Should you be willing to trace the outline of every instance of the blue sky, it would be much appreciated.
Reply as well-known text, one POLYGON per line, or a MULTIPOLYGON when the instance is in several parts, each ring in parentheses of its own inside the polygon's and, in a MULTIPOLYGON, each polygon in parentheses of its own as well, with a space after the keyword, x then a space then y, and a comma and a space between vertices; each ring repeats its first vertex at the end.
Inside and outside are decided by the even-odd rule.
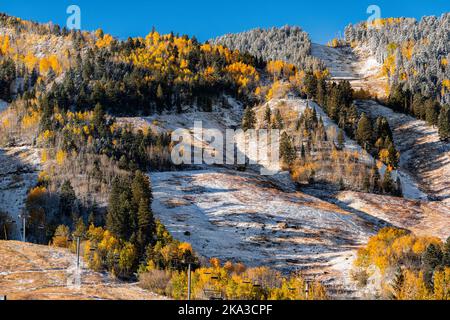
POLYGON ((64 26, 68 16, 65 11, 69 5, 76 4, 81 8, 82 30, 94 30, 101 27, 104 31, 120 38, 131 36, 145 36, 154 25, 158 31, 165 33, 172 31, 176 33, 194 35, 202 41, 226 33, 243 31, 257 27, 281 26, 287 24, 300 26, 309 33, 315 42, 324 43, 343 32, 344 27, 350 22, 354 23, 368 18, 366 11, 369 5, 374 4, 380 7, 382 17, 403 16, 420 18, 425 15, 440 15, 445 12, 450 12, 450 0, 369 0, 337 0, 333 1, 319 0, 314 1, 288 0, 269 1, 261 0, 229 0, 225 1, 213 0, 194 0, 190 1, 168 0, 163 1, 141 0, 113 1, 97 0, 48 0, 44 1, 14 0, 0 0, 0 12, 40 22, 52 21, 64 26))

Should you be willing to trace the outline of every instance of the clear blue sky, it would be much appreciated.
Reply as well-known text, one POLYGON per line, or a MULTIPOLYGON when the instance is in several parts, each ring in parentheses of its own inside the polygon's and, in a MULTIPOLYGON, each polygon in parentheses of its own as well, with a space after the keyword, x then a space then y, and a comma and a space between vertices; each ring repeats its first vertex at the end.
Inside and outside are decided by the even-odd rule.
POLYGON ((94 30, 101 27, 104 31, 120 38, 131 36, 145 36, 154 25, 158 31, 165 33, 172 31, 176 33, 194 35, 202 41, 226 33, 243 31, 257 27, 281 26, 286 24, 298 25, 311 34, 312 40, 323 44, 340 33, 349 22, 358 22, 365 19, 369 16, 366 12, 368 6, 374 4, 380 6, 382 17, 399 16, 420 18, 425 15, 440 15, 445 12, 450 12, 450 0, 340 0, 331 1, 323 0, 310 1, 294 0, 238 0, 191 0, 167 0, 163 1, 143 0, 110 1, 100 0, 47 0, 43 1, 17 0, 0 0, 0 11, 25 19, 43 22, 51 21, 64 26, 68 16, 65 11, 69 5, 76 4, 81 8, 82 30, 94 30))

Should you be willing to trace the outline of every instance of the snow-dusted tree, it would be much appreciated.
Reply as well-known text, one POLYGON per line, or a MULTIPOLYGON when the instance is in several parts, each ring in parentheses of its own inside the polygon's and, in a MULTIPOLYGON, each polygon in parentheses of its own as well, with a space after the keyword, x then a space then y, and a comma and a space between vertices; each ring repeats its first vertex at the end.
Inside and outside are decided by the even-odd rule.
POLYGON ((419 92, 426 96, 437 97, 444 103, 450 102, 450 88, 446 87, 446 79, 450 79, 450 69, 448 65, 450 49, 450 42, 448 36, 450 29, 450 13, 447 13, 438 18, 433 16, 423 17, 420 21, 410 18, 392 18, 382 19, 377 22, 375 27, 367 28, 366 22, 347 26, 345 33, 346 40, 354 45, 366 46, 375 56, 378 61, 385 65, 391 61, 394 72, 389 75, 390 84, 402 83, 404 89, 408 89, 414 92, 419 92))
POLYGON ((233 34, 228 34, 209 41, 215 44, 220 44, 234 50, 236 49, 242 52, 247 52, 254 56, 266 61, 273 60, 280 60, 294 64, 303 69, 324 70, 324 64, 318 59, 311 56, 311 41, 308 34, 298 27, 285 26, 280 28, 260 29, 262 28, 255 29, 245 32, 233 34))

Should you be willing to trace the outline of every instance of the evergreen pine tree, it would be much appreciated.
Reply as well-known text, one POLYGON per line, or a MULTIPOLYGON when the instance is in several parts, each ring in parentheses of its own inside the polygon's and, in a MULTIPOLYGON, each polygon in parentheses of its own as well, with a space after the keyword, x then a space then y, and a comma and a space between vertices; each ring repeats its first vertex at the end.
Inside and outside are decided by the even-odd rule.
POLYGON ((371 180, 372 190, 375 194, 376 193, 380 192, 380 176, 379 171, 376 165, 377 164, 373 164, 371 171, 371 180))
POLYGON ((437 124, 439 115, 439 106, 437 102, 432 99, 428 99, 425 104, 425 113, 426 111, 425 118, 426 122, 431 126, 433 126, 437 124))
POLYGON ((448 237, 445 244, 444 243, 443 258, 443 265, 446 267, 450 267, 450 237, 448 237))
POLYGON ((97 132, 99 137, 105 137, 107 130, 106 118, 105 113, 101 104, 97 103, 94 109, 93 116, 93 122, 94 128, 97 132))
POLYGON ((74 229, 73 235, 76 237, 84 238, 86 233, 86 227, 85 225, 82 217, 79 217, 77 222, 75 226, 75 231, 74 229))
POLYGON ((450 107, 445 105, 441 109, 441 111, 438 120, 438 128, 440 137, 442 140, 446 140, 450 139, 450 107))
POLYGON ((338 147, 341 151, 344 147, 345 139, 344 133, 342 129, 339 129, 338 135, 337 137, 338 147))
POLYGON ((387 169, 386 169, 383 177, 382 186, 383 192, 387 194, 392 194, 394 191, 395 193, 395 186, 391 176, 391 171, 387 169))
POLYGON ((108 212, 106 222, 106 228, 116 236, 122 239, 127 239, 129 234, 133 231, 129 227, 129 216, 131 207, 129 199, 129 191, 125 182, 120 179, 116 177, 112 183, 112 187, 109 200, 108 208, 108 212))
POLYGON ((266 126, 266 128, 269 129, 270 127, 272 115, 271 110, 268 104, 265 111, 265 114, 264 119, 266 126))
POLYGON ((429 290, 433 288, 433 275, 436 268, 442 264, 443 256, 441 249, 436 244, 430 244, 425 251, 422 256, 422 262, 424 281, 429 290))
POLYGON ((317 79, 312 72, 308 72, 305 76, 304 83, 305 87, 305 91, 307 95, 308 99, 315 99, 317 94, 317 87, 318 87, 317 83, 317 79))
POLYGON ((129 167, 129 162, 126 156, 127 155, 122 155, 119 160, 118 163, 118 167, 123 170, 127 170, 129 167))
POLYGON ((340 106, 339 95, 338 90, 335 84, 332 84, 331 89, 329 92, 327 99, 327 106, 326 111, 329 116, 332 120, 337 121, 339 120, 340 110, 340 106))
POLYGON ((350 130, 350 132, 354 132, 354 130, 356 126, 358 118, 358 114, 356 106, 353 103, 347 110, 346 114, 347 116, 346 123, 350 130))
POLYGON ((359 143, 365 148, 363 149, 367 149, 370 142, 372 138, 372 127, 370 119, 367 117, 365 113, 364 112, 361 116, 360 120, 359 120, 356 132, 356 138, 359 143))
POLYGON ((394 144, 391 140, 390 137, 386 137, 385 144, 385 148, 389 151, 388 164, 389 164, 395 168, 398 166, 399 158, 399 154, 395 148, 394 144))
POLYGON ((136 210, 139 205, 142 199, 143 199, 147 201, 150 206, 151 204, 152 196, 150 184, 150 181, 148 177, 140 171, 136 171, 131 185, 131 189, 133 201, 133 206, 134 204, 136 210))
POLYGON ((253 108, 249 107, 247 107, 244 112, 243 120, 242 125, 243 130, 246 131, 252 129, 254 129, 256 124, 256 116, 254 111, 253 108))
POLYGON ((277 110, 275 114, 275 120, 273 126, 274 129, 282 130, 284 127, 284 123, 283 119, 279 110, 277 110))
POLYGON ((281 137, 280 144, 280 154, 283 160, 286 164, 291 165, 294 161, 296 157, 296 152, 293 144, 291 138, 286 134, 288 133, 284 132, 281 137))
POLYGON ((89 214, 88 219, 88 225, 94 225, 95 227, 96 223, 96 219, 94 211, 93 211, 89 214))
POLYGON ((142 198, 139 204, 138 213, 138 222, 137 241, 139 249, 143 254, 147 245, 151 243, 154 237, 155 228, 155 224, 152 212, 151 212, 149 204, 146 199, 142 198))
POLYGON ((422 264, 425 269, 430 269, 434 270, 434 269, 442 264, 443 253, 442 252, 439 246, 438 246, 434 244, 430 244, 425 251, 422 256, 422 264))
POLYGON ((74 190, 69 180, 66 180, 62 185, 60 191, 60 213, 64 216, 71 216, 73 212, 74 207, 74 203, 76 199, 75 191, 74 190))
POLYGON ((324 106, 326 102, 326 82, 324 78, 322 78, 318 80, 317 85, 317 102, 320 106, 324 106))
POLYGON ((375 130, 375 135, 377 139, 380 138, 389 137, 392 141, 392 133, 388 122, 386 118, 384 117, 378 117, 376 121, 375 130))

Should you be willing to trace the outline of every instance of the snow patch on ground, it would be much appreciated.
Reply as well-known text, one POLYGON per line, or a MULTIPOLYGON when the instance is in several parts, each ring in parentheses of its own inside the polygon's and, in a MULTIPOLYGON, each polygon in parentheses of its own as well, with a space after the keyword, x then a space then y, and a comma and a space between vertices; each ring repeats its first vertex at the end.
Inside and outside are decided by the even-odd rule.
POLYGON ((398 173, 401 185, 403 197, 407 199, 411 199, 413 200, 415 199, 420 200, 426 200, 429 198, 428 197, 425 193, 421 191, 418 184, 408 173, 398 169, 398 173))
POLYGON ((342 261, 336 259, 344 255, 348 257, 349 251, 354 250, 376 232, 378 226, 371 221, 367 220, 355 213, 346 211, 334 205, 299 192, 285 192, 266 177, 247 172, 239 172, 218 168, 207 170, 180 172, 150 173, 153 189, 153 211, 177 239, 191 243, 196 251, 205 257, 217 257, 223 260, 239 261, 251 266, 266 265, 285 271, 301 270, 313 277, 317 277, 329 284, 343 284, 342 261))

